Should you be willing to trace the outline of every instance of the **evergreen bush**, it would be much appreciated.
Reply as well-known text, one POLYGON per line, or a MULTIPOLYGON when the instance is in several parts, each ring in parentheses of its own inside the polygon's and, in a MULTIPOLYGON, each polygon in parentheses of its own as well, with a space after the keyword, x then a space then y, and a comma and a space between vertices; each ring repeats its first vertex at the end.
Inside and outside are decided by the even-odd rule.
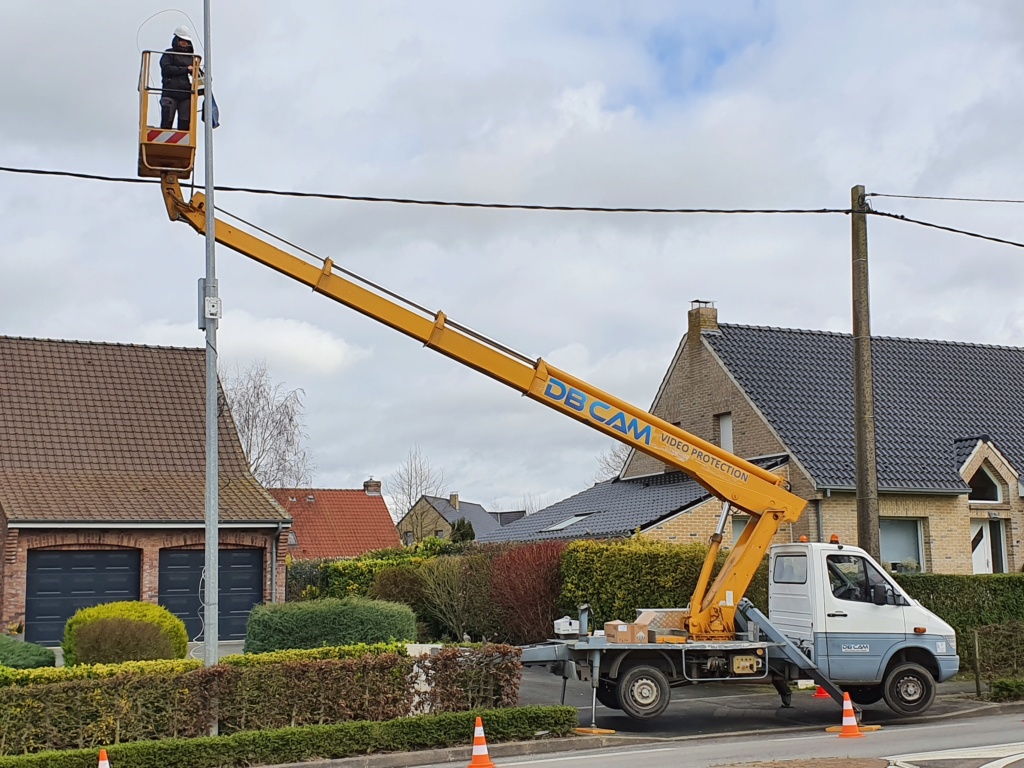
POLYGON ((358 597, 349 597, 344 599, 329 598, 291 603, 268 604, 255 607, 250 614, 244 648, 245 653, 260 653, 272 651, 383 642, 398 640, 412 641, 416 639, 416 616, 407 605, 358 597))
POLYGON ((30 669, 55 666, 55 653, 48 648, 31 643, 21 641, 5 635, 0 635, 0 666, 15 669, 30 669))
POLYGON ((174 659, 174 648, 171 639, 160 625, 145 621, 123 618, 104 618, 82 624, 76 631, 76 646, 77 664, 108 664, 132 661, 174 659))
POLYGON ((80 609, 66 622, 62 644, 64 664, 70 666, 80 663, 77 651, 77 630, 86 624, 99 620, 116 618, 151 623, 160 628, 170 642, 174 659, 182 659, 186 656, 189 638, 184 622, 164 607, 156 604, 137 601, 125 601, 100 604, 80 609))

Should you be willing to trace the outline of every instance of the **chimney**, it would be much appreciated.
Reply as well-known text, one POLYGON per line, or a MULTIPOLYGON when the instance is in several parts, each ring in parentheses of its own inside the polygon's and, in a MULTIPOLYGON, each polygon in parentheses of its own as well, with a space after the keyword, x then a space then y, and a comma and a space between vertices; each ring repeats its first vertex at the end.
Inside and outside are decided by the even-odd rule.
POLYGON ((716 333, 720 332, 718 322, 717 309, 712 301, 696 299, 691 301, 690 309, 688 313, 688 338, 698 339, 702 332, 711 332, 716 333))
POLYGON ((449 498, 449 502, 452 507, 457 511, 459 510, 459 498, 458 493, 451 493, 449 498))
POLYGON ((378 480, 375 480, 371 477, 363 483, 364 492, 369 496, 381 496, 382 483, 378 480))

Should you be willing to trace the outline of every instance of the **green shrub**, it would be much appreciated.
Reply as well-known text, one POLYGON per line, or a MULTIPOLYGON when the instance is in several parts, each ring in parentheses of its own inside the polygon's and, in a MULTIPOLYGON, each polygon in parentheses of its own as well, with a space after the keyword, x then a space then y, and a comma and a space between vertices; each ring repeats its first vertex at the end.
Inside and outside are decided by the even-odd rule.
MULTIPOLYGON (((277 764, 341 758, 378 753, 470 746, 476 716, 482 717, 488 743, 536 739, 539 732, 556 737, 568 735, 577 724, 577 711, 571 707, 523 707, 503 710, 479 710, 404 718, 386 722, 356 722, 240 733, 224 736, 188 739, 170 738, 107 746, 109 759, 115 768, 162 768, 173 765, 195 768, 214 768, 277 764)), ((98 748, 0 757, 0 768, 96 768, 98 748)))
POLYGON ((250 614, 244 648, 245 653, 261 653, 271 651, 382 642, 393 640, 416 640, 416 617, 408 606, 390 602, 353 597, 342 600, 331 598, 294 603, 268 604, 255 607, 250 614))
MULTIPOLYGON (((683 607, 687 605, 694 589, 708 548, 700 544, 671 544, 639 536, 626 540, 602 541, 583 540, 572 542, 566 549, 562 562, 561 612, 576 617, 578 604, 587 603, 591 606, 591 616, 597 629, 610 620, 633 620, 637 609, 683 607)), ((724 551, 718 558, 719 567, 726 557, 724 551)))
POLYGON ((303 598, 304 593, 321 592, 321 573, 323 566, 332 560, 324 559, 315 559, 293 560, 289 559, 286 572, 286 578, 285 597, 286 601, 296 601, 303 598))
POLYGON ((997 679, 990 681, 989 690, 991 699, 995 701, 1018 701, 1024 699, 1024 679, 1014 678, 1016 679, 997 679))
MULTIPOLYGON (((53 749, 73 749, 135 741, 202 736, 215 721, 221 734, 296 725, 337 723, 355 719, 373 721, 402 717, 414 711, 442 712, 506 706, 516 702, 520 670, 518 648, 493 645, 478 649, 452 648, 422 660, 391 653, 369 654, 357 658, 269 661, 251 664, 221 664, 201 669, 184 661, 136 662, 119 665, 66 668, 73 675, 90 668, 117 672, 103 676, 68 678, 55 682, 0 686, 0 754, 17 754, 53 749), (432 688, 426 695, 417 690, 417 682, 425 678, 432 688)), ((10 670, 22 674, 44 670, 10 670)))
POLYGON ((183 659, 187 653, 188 637, 184 622, 164 607, 156 604, 137 601, 118 602, 106 603, 78 610, 68 621, 65 627, 63 644, 64 664, 70 666, 79 663, 77 651, 77 632, 80 627, 88 623, 102 619, 119 618, 152 623, 160 627, 169 640, 173 650, 173 658, 183 659))
POLYGON ((129 661, 171 659, 175 658, 172 642, 161 626, 149 622, 120 618, 107 618, 84 623, 76 629, 76 643, 77 664, 108 664, 129 661))
POLYGON ((258 653, 235 654, 222 657, 220 663, 233 666, 252 666, 294 661, 353 658, 372 655, 395 654, 402 656, 408 655, 405 643, 389 642, 387 643, 361 644, 342 646, 326 646, 308 649, 297 649, 258 653))
POLYGON ((0 635, 0 667, 6 667, 14 669, 30 669, 44 667, 55 667, 55 653, 48 648, 18 640, 5 635, 0 635))

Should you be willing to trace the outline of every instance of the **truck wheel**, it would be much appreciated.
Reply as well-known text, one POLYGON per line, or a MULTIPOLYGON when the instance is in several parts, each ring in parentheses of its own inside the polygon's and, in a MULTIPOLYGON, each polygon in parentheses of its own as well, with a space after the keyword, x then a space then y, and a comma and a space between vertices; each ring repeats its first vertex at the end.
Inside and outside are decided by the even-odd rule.
POLYGON ((883 684, 869 686, 860 686, 850 687, 845 689, 854 703, 864 706, 873 704, 879 701, 883 698, 883 684))
POLYGON ((647 665, 638 665, 628 669, 619 678, 618 697, 622 710, 633 719, 643 720, 657 717, 667 708, 670 698, 670 687, 666 675, 657 668, 647 665))
POLYGON ((615 681, 603 679, 599 683, 596 695, 598 701, 607 708, 617 710, 621 710, 622 706, 619 700, 618 693, 618 687, 615 681))
POLYGON ((897 713, 906 716, 920 714, 927 710, 933 702, 935 694, 935 685, 933 677, 924 667, 914 663, 906 663, 894 667, 888 674, 884 682, 884 698, 889 707, 897 713))

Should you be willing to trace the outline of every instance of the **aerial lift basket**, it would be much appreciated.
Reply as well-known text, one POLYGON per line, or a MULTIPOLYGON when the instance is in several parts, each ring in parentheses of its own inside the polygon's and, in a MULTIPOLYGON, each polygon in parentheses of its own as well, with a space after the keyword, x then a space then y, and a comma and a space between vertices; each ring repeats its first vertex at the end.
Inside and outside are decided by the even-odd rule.
MULTIPOLYGON (((160 75, 159 58, 164 51, 143 51, 139 83, 140 105, 140 122, 138 176, 162 178, 170 173, 180 179, 190 178, 194 164, 197 140, 197 108, 202 79, 198 76, 192 77, 192 88, 188 93, 190 104, 189 130, 167 129, 159 127, 161 111, 159 101, 163 94, 160 75)), ((193 73, 199 73, 201 57, 192 54, 193 73)), ((172 54, 179 57, 186 54, 172 54)))

